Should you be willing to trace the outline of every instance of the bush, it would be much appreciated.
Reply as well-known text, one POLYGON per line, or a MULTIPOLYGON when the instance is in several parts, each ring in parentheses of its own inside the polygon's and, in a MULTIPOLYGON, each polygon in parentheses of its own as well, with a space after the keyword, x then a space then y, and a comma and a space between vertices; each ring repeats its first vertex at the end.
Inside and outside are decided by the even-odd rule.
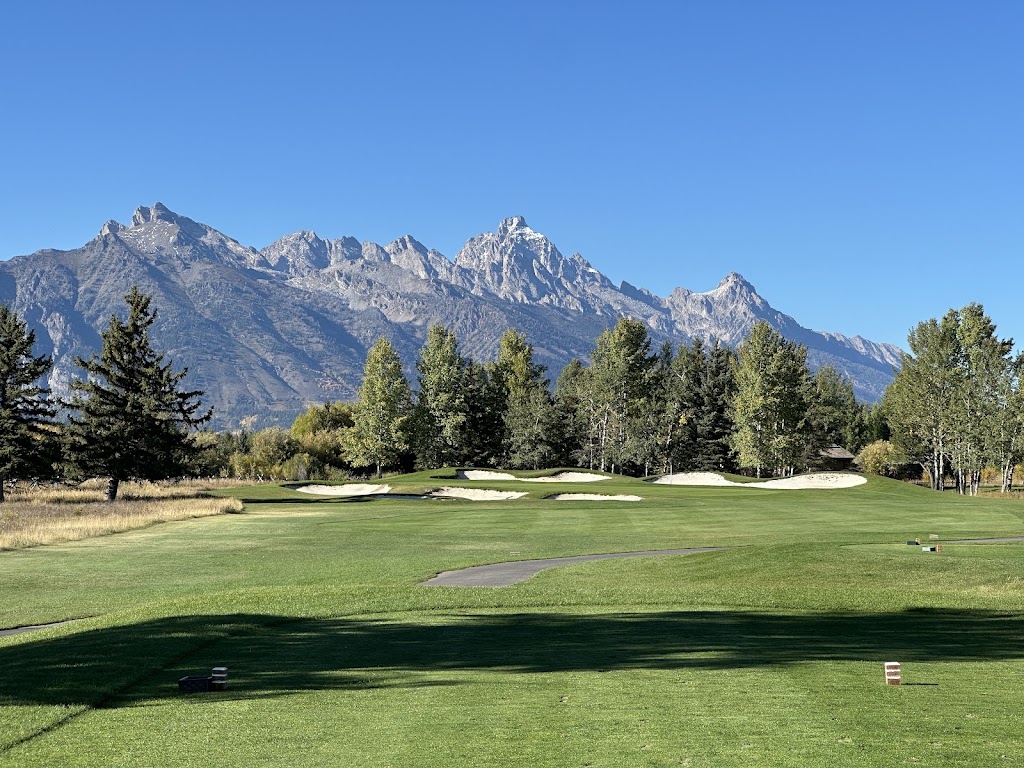
POLYGON ((877 440, 863 448, 857 456, 855 462, 865 473, 891 477, 896 477, 899 466, 896 460, 896 448, 887 440, 877 440))

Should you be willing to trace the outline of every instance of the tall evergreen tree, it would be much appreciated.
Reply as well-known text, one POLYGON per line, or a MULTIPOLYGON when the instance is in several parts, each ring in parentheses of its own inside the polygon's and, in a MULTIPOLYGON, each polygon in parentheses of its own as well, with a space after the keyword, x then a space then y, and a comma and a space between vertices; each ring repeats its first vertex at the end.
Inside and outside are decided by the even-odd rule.
POLYGON ((730 472, 736 469, 735 453, 731 445, 734 423, 731 414, 732 403, 736 392, 735 366, 736 356, 732 350, 714 339, 709 347, 703 347, 704 367, 700 379, 698 399, 700 407, 696 420, 696 444, 692 469, 698 471, 730 472))
POLYGON ((384 467, 396 465, 409 447, 409 422, 412 411, 411 390, 402 370, 401 361, 388 339, 381 338, 369 349, 362 382, 352 412, 353 426, 345 432, 344 444, 347 458, 353 465, 363 467, 374 466, 378 477, 382 476, 384 467))
POLYGON ((505 394, 489 371, 490 367, 469 359, 465 370, 464 387, 466 414, 462 451, 464 462, 471 466, 496 466, 501 460, 505 445, 504 438, 504 425, 505 394))
POLYGON ((596 422, 593 411, 594 402, 589 381, 589 371, 580 360, 573 358, 563 369, 559 375, 554 388, 554 404, 556 415, 556 423, 560 426, 559 441, 555 451, 556 460, 561 464, 571 464, 592 469, 596 467, 596 443, 592 429, 596 422))
POLYGON ((34 356, 35 333, 6 305, 0 305, 0 504, 4 501, 4 483, 15 473, 26 470, 33 471, 43 451, 44 442, 48 437, 43 427, 51 421, 54 409, 47 399, 48 391, 39 383, 52 367, 52 358, 48 356, 34 356))
POLYGON ((176 476, 187 470, 190 454, 195 448, 189 432, 210 419, 211 411, 201 412, 201 392, 178 389, 188 369, 175 373, 171 362, 164 363, 164 356, 152 348, 149 332, 158 315, 151 307, 151 299, 134 287, 125 297, 128 308, 127 322, 113 315, 103 333, 101 354, 75 361, 86 372, 86 378, 72 382, 73 399, 68 404, 72 411, 67 427, 69 459, 78 474, 108 477, 106 499, 111 502, 116 498, 120 481, 132 478, 153 480, 176 476))
POLYGON ((421 350, 417 365, 419 389, 416 397, 415 420, 415 448, 418 464, 425 468, 438 468, 459 463, 462 458, 465 428, 467 417, 464 380, 466 364, 459 352, 455 333, 439 324, 429 326, 426 342, 421 350))
POLYGON ((809 416, 812 438, 808 443, 812 458, 822 449, 834 445, 841 446, 856 454, 863 446, 863 436, 865 429, 863 410, 855 399, 852 382, 830 366, 822 366, 813 377, 813 385, 809 416))

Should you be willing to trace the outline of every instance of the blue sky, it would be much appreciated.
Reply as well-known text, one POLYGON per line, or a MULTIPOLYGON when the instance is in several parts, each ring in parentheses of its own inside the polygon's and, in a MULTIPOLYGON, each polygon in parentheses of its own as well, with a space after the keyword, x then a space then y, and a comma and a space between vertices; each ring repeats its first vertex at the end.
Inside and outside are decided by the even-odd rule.
POLYGON ((258 248, 298 229, 385 243, 406 233, 452 257, 467 239, 518 213, 568 254, 577 250, 607 275, 665 295, 677 286, 708 291, 731 270, 744 274, 770 303, 809 327, 903 344, 912 325, 974 300, 983 303, 1003 335, 1024 339, 1021 279, 1024 237, 1024 4, 1019 2, 724 0, 697 2, 260 2, 4 3, 0 16, 0 259, 46 247, 73 248, 92 238, 106 219, 128 220, 135 207, 159 202, 258 248))

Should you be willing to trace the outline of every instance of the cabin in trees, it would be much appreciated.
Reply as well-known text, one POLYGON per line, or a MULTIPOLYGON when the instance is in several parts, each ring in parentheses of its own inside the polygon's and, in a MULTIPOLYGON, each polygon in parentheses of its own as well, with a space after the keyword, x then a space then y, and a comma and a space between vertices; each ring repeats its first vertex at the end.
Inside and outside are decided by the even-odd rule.
POLYGON ((832 445, 820 451, 818 463, 818 468, 822 470, 837 471, 852 470, 855 456, 843 447, 836 445, 832 445))

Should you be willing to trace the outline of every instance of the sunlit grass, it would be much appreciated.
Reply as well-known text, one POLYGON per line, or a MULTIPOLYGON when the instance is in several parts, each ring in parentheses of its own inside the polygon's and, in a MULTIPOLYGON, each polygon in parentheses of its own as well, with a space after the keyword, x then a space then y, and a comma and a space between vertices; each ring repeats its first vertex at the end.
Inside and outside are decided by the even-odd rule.
POLYGON ((954 538, 1024 534, 1024 502, 962 498, 876 478, 855 489, 802 491, 658 486, 628 478, 553 487, 513 481, 462 482, 443 470, 387 479, 396 494, 446 484, 528 491, 522 500, 487 502, 315 497, 276 485, 217 491, 244 500, 246 513, 182 522, 104 538, 0 553, 5 599, 0 605, 0 628, 92 616, 58 628, 0 638, 0 766, 393 766, 787 766, 1024 765, 1020 712, 1024 710, 1024 545, 955 545, 954 538), (705 545, 732 547, 705 555, 610 560, 551 569, 515 586, 496 589, 423 587, 418 583, 440 570, 502 560, 705 545), (176 678, 221 664, 231 668, 231 685, 223 695, 179 695, 176 678), (546 500, 552 491, 594 491, 644 496, 634 504, 546 500), (882 662, 902 661, 906 687, 884 686, 882 662), (942 553, 926 553, 905 541, 934 533, 947 543, 942 553))

